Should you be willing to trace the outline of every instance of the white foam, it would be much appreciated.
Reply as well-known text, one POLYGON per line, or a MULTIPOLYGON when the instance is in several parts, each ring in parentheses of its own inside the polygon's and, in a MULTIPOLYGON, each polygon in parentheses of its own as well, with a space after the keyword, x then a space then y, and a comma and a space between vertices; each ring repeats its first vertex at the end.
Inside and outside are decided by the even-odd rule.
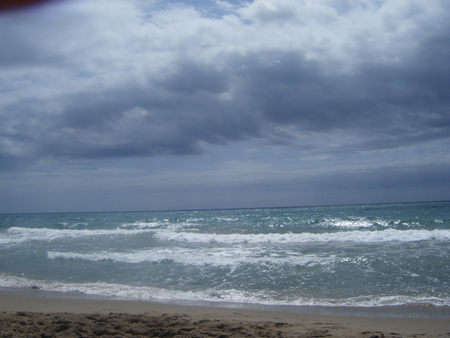
POLYGON ((181 222, 177 223, 169 223, 169 220, 164 220, 161 222, 145 222, 139 221, 132 223, 125 223, 121 225, 122 228, 135 229, 151 229, 160 227, 164 227, 170 230, 177 230, 185 228, 192 228, 192 227, 197 225, 196 223, 192 223, 192 221, 181 222))
POLYGON ((332 226, 340 228, 365 228, 372 227, 374 224, 371 222, 364 219, 347 220, 337 219, 331 218, 333 219, 327 219, 323 220, 320 224, 324 226, 332 226))
POLYGON ((70 229, 71 229, 75 228, 79 226, 86 226, 89 224, 84 222, 78 223, 70 223, 64 222, 60 224, 65 228, 70 229))
POLYGON ((32 241, 42 241, 49 242, 54 240, 68 238, 72 239, 84 237, 101 236, 124 235, 134 235, 147 232, 154 232, 150 229, 135 229, 127 230, 123 229, 103 230, 82 230, 64 229, 66 230, 43 228, 30 228, 12 227, 0 235, 0 245, 14 245, 32 241))
POLYGON ((130 299, 165 301, 196 301, 219 302, 270 305, 311 306, 332 306, 367 307, 388 306, 412 304, 420 304, 440 306, 450 306, 450 299, 424 296, 420 297, 399 295, 395 296, 364 296, 341 299, 320 299, 300 297, 282 296, 275 292, 260 291, 256 292, 242 291, 234 289, 226 290, 205 289, 200 291, 186 291, 140 286, 131 286, 99 282, 95 283, 64 283, 30 279, 0 274, 0 287, 13 288, 27 288, 36 287, 44 291, 75 292, 89 295, 108 296, 130 299))
POLYGON ((130 223, 126 223, 121 225, 121 227, 128 228, 135 228, 142 229, 151 228, 155 228, 160 226, 164 224, 163 223, 157 222, 148 222, 136 221, 138 222, 130 223))
POLYGON ((354 219, 349 219, 345 220, 337 218, 333 218, 325 219, 319 223, 323 226, 330 226, 340 228, 368 228, 373 227, 377 225, 385 227, 389 227, 389 223, 384 220, 378 219, 371 221, 364 217, 359 218, 355 217, 354 219))
POLYGON ((217 217, 218 222, 219 221, 228 222, 235 222, 239 220, 239 218, 235 217, 237 218, 223 217, 217 217))
POLYGON ((306 243, 323 242, 327 243, 334 242, 358 242, 367 243, 390 242, 408 242, 432 240, 436 240, 445 241, 450 240, 450 230, 402 230, 389 229, 378 231, 347 231, 332 233, 323 233, 319 234, 313 233, 297 233, 275 234, 212 234, 185 232, 176 232, 168 230, 160 230, 156 232, 155 237, 159 240, 197 243, 220 243, 229 244, 244 243, 248 244, 267 243, 306 243))
POLYGON ((175 231, 179 229, 159 229, 153 224, 148 226, 125 229, 118 228, 110 230, 82 230, 66 229, 30 228, 12 227, 0 235, 0 245, 6 246, 19 244, 30 241, 42 241, 49 242, 54 240, 68 238, 72 239, 85 237, 104 236, 134 235, 151 232, 155 233, 155 237, 160 240, 196 243, 215 243, 234 244, 241 243, 248 244, 271 243, 307 243, 322 242, 326 243, 337 242, 363 242, 367 243, 388 242, 408 242, 434 240, 445 241, 450 240, 450 230, 403 230, 389 229, 378 231, 361 231, 355 230, 332 233, 297 233, 275 234, 209 234, 196 232, 175 231))
POLYGON ((130 252, 110 252, 105 251, 90 253, 64 252, 55 252, 51 251, 47 252, 48 259, 75 259, 91 261, 96 261, 109 260, 122 263, 142 263, 146 262, 159 263, 166 260, 170 260, 185 265, 203 266, 203 265, 236 267, 241 264, 260 264, 262 263, 280 265, 290 265, 303 266, 313 264, 318 264, 322 265, 329 264, 335 261, 335 256, 303 255, 297 252, 287 250, 283 250, 283 253, 277 252, 270 252, 263 248, 251 248, 247 247, 243 248, 236 247, 225 250, 221 248, 190 249, 186 248, 171 248, 169 249, 157 248, 150 250, 138 250, 130 252))

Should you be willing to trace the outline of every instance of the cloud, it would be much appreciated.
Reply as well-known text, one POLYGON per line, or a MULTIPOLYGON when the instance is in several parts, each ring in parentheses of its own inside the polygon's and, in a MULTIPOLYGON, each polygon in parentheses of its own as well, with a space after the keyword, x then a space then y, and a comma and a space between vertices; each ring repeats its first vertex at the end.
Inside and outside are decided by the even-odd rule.
POLYGON ((336 158, 366 154, 398 154, 406 149, 421 151, 435 147, 444 155, 449 142, 450 42, 450 6, 444 0, 420 1, 306 1, 275 0, 233 1, 73 1, 50 2, 38 8, 0 14, 0 72, 0 171, 27 170, 48 162, 55 163, 166 157, 215 156, 239 148, 273 158, 275 153, 283 154, 282 162, 298 157, 307 159, 336 158))

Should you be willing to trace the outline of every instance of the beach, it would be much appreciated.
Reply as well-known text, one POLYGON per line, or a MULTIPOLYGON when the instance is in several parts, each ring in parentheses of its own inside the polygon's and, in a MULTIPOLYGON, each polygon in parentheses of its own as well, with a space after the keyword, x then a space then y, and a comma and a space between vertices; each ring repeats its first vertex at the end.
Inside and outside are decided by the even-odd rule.
POLYGON ((103 299, 89 299, 54 297, 37 297, 5 293, 0 293, 0 337, 181 337, 368 337, 443 337, 450 336, 450 322, 444 318, 403 318, 328 316, 301 314, 288 312, 260 311, 231 308, 173 305, 146 301, 103 299))

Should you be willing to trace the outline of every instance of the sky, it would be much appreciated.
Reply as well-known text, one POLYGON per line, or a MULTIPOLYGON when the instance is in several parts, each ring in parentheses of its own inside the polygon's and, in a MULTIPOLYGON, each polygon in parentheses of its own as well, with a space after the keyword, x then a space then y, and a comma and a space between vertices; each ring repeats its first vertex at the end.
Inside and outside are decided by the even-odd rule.
POLYGON ((446 0, 252 0, 179 0, 53 0, 40 5, 4 11, 0 15, 0 213, 120 211, 272 207, 450 200, 450 3, 446 0))

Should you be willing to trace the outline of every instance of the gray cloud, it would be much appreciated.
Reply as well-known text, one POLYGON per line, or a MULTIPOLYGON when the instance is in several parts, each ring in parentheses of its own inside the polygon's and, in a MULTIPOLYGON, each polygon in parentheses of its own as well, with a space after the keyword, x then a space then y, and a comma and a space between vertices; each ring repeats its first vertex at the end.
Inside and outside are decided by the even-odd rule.
POLYGON ((229 86, 226 73, 206 68, 192 64, 180 64, 177 71, 161 82, 161 84, 167 91, 171 92, 187 94, 192 94, 201 91, 216 93, 221 93, 227 90, 228 86, 229 86))
MULTIPOLYGON (((450 135, 450 68, 449 5, 444 1, 384 1, 368 1, 365 6, 349 2, 256 0, 252 2, 227 1, 183 2, 99 2, 63 1, 30 11, 0 16, 0 44, 5 47, 0 52, 0 171, 27 170, 48 161, 61 162, 109 159, 152 158, 171 156, 182 158, 209 156, 238 147, 274 160, 273 148, 286 158, 276 157, 287 165, 292 158, 334 158, 337 163, 344 157, 362 153, 421 152, 428 147, 447 148, 450 135)), ((448 155, 442 149, 440 157, 448 155)))

